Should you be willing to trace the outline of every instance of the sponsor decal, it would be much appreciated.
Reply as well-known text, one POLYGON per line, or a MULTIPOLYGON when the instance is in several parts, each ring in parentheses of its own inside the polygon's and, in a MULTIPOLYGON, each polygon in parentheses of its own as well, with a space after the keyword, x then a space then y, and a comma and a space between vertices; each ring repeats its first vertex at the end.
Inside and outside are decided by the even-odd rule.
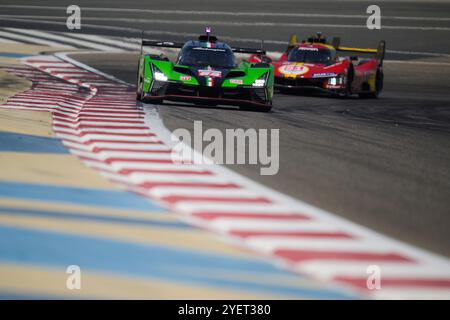
POLYGON ((191 76, 180 76, 180 80, 183 81, 187 81, 191 80, 191 76))
POLYGON ((229 81, 231 82, 229 83, 241 85, 243 84, 243 80, 239 79, 230 79, 229 81))
POLYGON ((295 76, 304 74, 308 72, 309 70, 310 69, 306 66, 302 64, 285 64, 287 65, 283 65, 277 70, 281 73, 287 76, 295 76))
POLYGON ((319 49, 314 47, 298 47, 298 50, 313 51, 319 51, 319 49))
POLYGON ((221 71, 213 70, 198 70, 198 75, 201 76, 206 77, 210 77, 215 78, 213 77, 220 78, 222 77, 222 73, 221 71))
POLYGON ((226 50, 224 49, 209 47, 195 47, 191 49, 194 50, 198 50, 207 51, 222 52, 226 52, 226 50))
POLYGON ((335 73, 317 73, 312 75, 313 78, 320 78, 331 77, 335 77, 338 75, 335 73))

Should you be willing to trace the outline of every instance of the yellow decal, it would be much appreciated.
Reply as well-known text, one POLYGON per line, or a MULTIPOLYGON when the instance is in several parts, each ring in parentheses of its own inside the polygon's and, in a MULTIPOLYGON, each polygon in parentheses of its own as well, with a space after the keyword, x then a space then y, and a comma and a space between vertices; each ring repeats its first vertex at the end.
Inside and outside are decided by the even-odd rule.
POLYGON ((310 69, 302 64, 304 63, 293 63, 291 64, 286 64, 279 67, 278 70, 280 73, 284 74, 285 77, 292 77, 294 78, 300 75, 307 73, 310 69))

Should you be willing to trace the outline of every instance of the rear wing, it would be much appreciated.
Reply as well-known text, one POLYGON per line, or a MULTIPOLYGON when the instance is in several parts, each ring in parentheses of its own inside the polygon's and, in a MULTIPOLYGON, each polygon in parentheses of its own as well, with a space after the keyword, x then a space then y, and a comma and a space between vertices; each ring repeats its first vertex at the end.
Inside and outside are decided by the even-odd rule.
POLYGON ((151 40, 147 40, 143 39, 141 43, 142 48, 143 47, 148 46, 156 47, 173 48, 182 48, 184 44, 184 43, 177 42, 161 41, 151 40))
MULTIPOLYGON (((185 43, 178 42, 164 41, 151 40, 147 40, 142 37, 141 42, 141 55, 142 53, 142 48, 148 46, 153 47, 157 47, 177 49, 181 49, 185 43)), ((234 47, 230 49, 235 53, 248 54, 265 55, 267 50, 262 49, 263 45, 262 43, 260 49, 234 47)), ((214 36, 208 36, 209 37, 204 36, 200 36, 199 39, 203 41, 207 41, 209 40, 214 43, 218 39, 214 36)))
POLYGON ((364 48, 346 47, 340 46, 340 38, 333 38, 331 45, 337 50, 335 51, 345 52, 364 53, 375 54, 375 57, 379 64, 382 65, 385 55, 385 47, 386 45, 384 40, 381 40, 378 45, 377 49, 368 48, 364 48))
POLYGON ((143 47, 157 47, 168 48, 179 49, 183 47, 184 43, 177 42, 161 41, 151 40, 147 40, 142 38, 141 41, 140 54, 142 57, 143 47))
MULTIPOLYGON (((142 40, 141 48, 142 47, 148 46, 157 47, 172 48, 177 49, 184 47, 184 43, 176 42, 161 41, 149 40, 142 40)), ((231 48, 233 52, 237 53, 248 54, 254 54, 263 55, 267 53, 264 49, 244 48, 234 47, 236 48, 231 48)))

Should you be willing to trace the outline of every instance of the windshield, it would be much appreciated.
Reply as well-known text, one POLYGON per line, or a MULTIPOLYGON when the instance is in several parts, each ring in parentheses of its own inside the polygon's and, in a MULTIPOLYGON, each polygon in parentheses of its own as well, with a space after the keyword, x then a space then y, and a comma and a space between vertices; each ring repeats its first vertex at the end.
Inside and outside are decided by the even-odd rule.
POLYGON ((193 66, 206 66, 228 68, 233 68, 236 64, 234 55, 232 51, 228 49, 222 49, 195 47, 189 47, 182 50, 179 55, 177 63, 182 65, 193 66))
POLYGON ((327 49, 309 48, 298 47, 300 48, 295 48, 290 51, 288 57, 288 61, 296 62, 315 63, 328 64, 333 62, 333 56, 331 50, 327 49))

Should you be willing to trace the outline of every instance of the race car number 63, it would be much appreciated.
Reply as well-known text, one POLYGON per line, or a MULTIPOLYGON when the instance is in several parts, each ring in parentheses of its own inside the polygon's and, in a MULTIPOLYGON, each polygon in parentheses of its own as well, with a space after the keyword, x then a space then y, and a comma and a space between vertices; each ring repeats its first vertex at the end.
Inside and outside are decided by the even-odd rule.
POLYGON ((221 307, 223 308, 222 313, 224 315, 256 315, 254 314, 262 315, 266 315, 270 314, 271 308, 270 310, 270 305, 228 305, 226 304, 221 307))

